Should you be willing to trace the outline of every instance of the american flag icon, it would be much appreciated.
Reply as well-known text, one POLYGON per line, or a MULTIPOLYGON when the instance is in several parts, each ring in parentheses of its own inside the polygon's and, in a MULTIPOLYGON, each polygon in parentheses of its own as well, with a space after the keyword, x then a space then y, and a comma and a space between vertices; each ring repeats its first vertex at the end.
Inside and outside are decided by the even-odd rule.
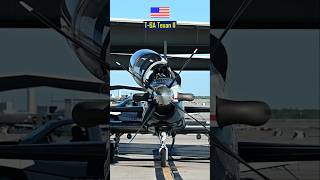
POLYGON ((153 18, 169 18, 170 16, 170 7, 151 7, 150 17, 153 18))

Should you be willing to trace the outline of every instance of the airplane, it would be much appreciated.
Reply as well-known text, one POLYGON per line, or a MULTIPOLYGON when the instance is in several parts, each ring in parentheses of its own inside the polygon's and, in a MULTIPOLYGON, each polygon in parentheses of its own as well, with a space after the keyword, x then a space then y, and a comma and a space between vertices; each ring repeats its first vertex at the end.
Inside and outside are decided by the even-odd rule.
MULTIPOLYGON (((162 48, 163 39, 168 38, 165 40, 173 44, 169 44, 168 53, 189 53, 198 48, 199 53, 209 53, 209 26, 189 23, 179 25, 176 32, 168 37, 166 32, 152 32, 147 33, 139 31, 142 25, 141 21, 120 21, 122 20, 108 22, 109 18, 108 11, 109 6, 108 1, 97 1, 96 4, 91 4, 85 0, 80 2, 65 1, 61 9, 63 14, 60 14, 59 2, 40 2, 32 1, 29 3, 20 2, 34 17, 28 16, 27 11, 20 11, 16 14, 16 18, 11 18, 7 16, 2 26, 9 27, 44 27, 48 25, 66 38, 78 56, 80 60, 90 72, 103 82, 98 83, 82 82, 72 80, 48 78, 29 76, 16 76, 16 82, 22 81, 22 83, 8 83, 11 87, 3 87, 7 89, 37 86, 57 86, 68 89, 75 89, 93 92, 102 92, 108 93, 111 87, 108 86, 109 80, 109 69, 124 69, 118 64, 126 66, 129 65, 129 56, 122 53, 133 53, 141 49, 149 48, 159 52, 162 48), (95 25, 89 26, 94 34, 88 34, 84 30, 87 25, 86 18, 91 18, 95 21, 95 25), (37 11, 41 7, 51 7, 48 18, 37 11), (123 29, 123 27, 131 28, 135 35, 130 37, 123 29), (139 42, 135 37, 145 37, 147 41, 139 42), (149 36, 156 36, 160 38, 152 41, 149 36), (118 59, 118 63, 111 63, 110 59, 118 59), (179 40, 180 36, 187 37, 183 41, 179 40), (129 40, 127 42, 121 41, 119 37, 129 40), (95 7, 95 11, 85 14, 95 7), (188 34, 197 34, 198 36, 188 36, 188 34), (23 81, 18 77, 26 79, 30 81, 23 81), (115 30, 110 33, 110 26, 115 30), (107 56, 111 50, 111 58, 107 56)), ((243 105, 253 107, 259 106, 258 113, 264 111, 260 117, 252 119, 242 118, 242 123, 254 125, 258 125, 268 119, 268 112, 265 117, 267 107, 266 104, 259 102, 238 102, 217 98, 215 106, 211 106, 211 108, 217 107, 216 117, 212 116, 216 123, 220 124, 221 131, 229 133, 227 126, 235 123, 234 114, 230 113, 230 110, 234 110, 235 106, 243 105), (223 112, 228 111, 229 117, 222 113, 218 117, 219 111, 223 112), (225 104, 230 105, 231 109, 226 108, 225 104)), ((263 27, 274 27, 279 28, 284 27, 297 28, 301 27, 302 22, 308 22, 308 28, 314 28, 320 25, 313 21, 307 21, 313 18, 312 14, 304 13, 302 18, 289 18, 291 14, 300 13, 291 7, 288 11, 289 16, 284 16, 278 11, 273 11, 273 13, 278 12, 279 17, 277 22, 272 18, 265 18, 257 23, 253 20, 249 18, 239 20, 235 27, 240 28, 249 28, 260 27, 258 23, 265 23, 263 27), (282 25, 281 22, 287 22, 282 25)), ((91 126, 104 123, 109 114, 105 112, 107 108, 111 111, 128 111, 128 109, 115 108, 109 107, 109 103, 91 103, 78 104, 74 110, 74 118, 80 125, 91 126), (83 114, 80 110, 85 110, 83 114)), ((213 72, 224 82, 226 78, 227 64, 227 56, 226 51, 222 44, 221 40, 211 35, 211 40, 215 45, 213 56, 215 68, 213 72)), ((243 160, 224 145, 230 142, 234 143, 233 139, 226 139, 211 134, 210 137, 214 138, 216 144, 211 144, 213 148, 219 148, 242 163, 247 164, 243 160)), ((219 173, 215 175, 231 173, 233 177, 237 177, 237 173, 233 168, 237 165, 232 162, 226 164, 221 160, 226 154, 218 154, 221 156, 216 159, 214 168, 221 165, 223 170, 219 173)), ((186 65, 186 70, 207 70, 211 64, 210 60, 194 59, 186 65)), ((171 69, 180 69, 189 59, 178 58, 173 58, 168 62, 171 69)), ((229 15, 224 14, 223 21, 218 27, 225 27, 229 15)), ((153 89, 155 88, 143 82, 137 81, 146 89, 153 89)), ((310 3, 304 3, 305 6, 313 10, 314 6, 310 3)), ((19 9, 19 4, 14 2, 15 9, 19 9)), ((149 120, 148 116, 144 116, 145 121, 149 120)), ((266 7, 274 7, 268 3, 266 7)), ((301 7, 299 3, 293 7, 301 7)), ((4 81, 12 77, 5 77, 4 81)), ((153 108, 147 108, 152 112, 153 108)), ((9 4, 14 3, 10 0, 9 4)), ((318 158, 315 154, 314 159, 318 158)), ((203 130, 207 132, 204 126, 203 130)), ((254 17, 259 18, 259 15, 254 17)), ((151 113, 144 113, 147 115, 151 113)), ((253 170, 251 166, 248 167, 253 170)), ((287 1, 285 3, 291 3, 287 1)))
MULTIPOLYGON (((159 152, 161 161, 161 166, 165 167, 168 159, 168 149, 166 145, 166 140, 168 135, 173 137, 173 142, 175 142, 174 138, 177 131, 184 129, 186 126, 185 118, 184 117, 186 112, 182 104, 183 101, 194 101, 194 96, 190 93, 180 93, 181 80, 180 73, 171 70, 167 62, 167 55, 162 56, 154 51, 147 49, 142 49, 133 54, 130 59, 129 71, 137 83, 146 90, 144 93, 137 93, 133 95, 133 102, 145 102, 141 108, 143 115, 141 123, 142 123, 141 128, 137 130, 135 135, 131 141, 135 138, 136 134, 143 128, 154 134, 159 136, 160 144, 159 152)), ((201 111, 211 112, 209 108, 197 108, 201 111)), ((118 62, 115 62, 120 66, 122 65, 118 62)), ((138 111, 135 107, 134 111, 138 111)), ((195 51, 191 56, 197 52, 195 51)), ((117 148, 118 140, 117 142, 116 146, 117 148)))

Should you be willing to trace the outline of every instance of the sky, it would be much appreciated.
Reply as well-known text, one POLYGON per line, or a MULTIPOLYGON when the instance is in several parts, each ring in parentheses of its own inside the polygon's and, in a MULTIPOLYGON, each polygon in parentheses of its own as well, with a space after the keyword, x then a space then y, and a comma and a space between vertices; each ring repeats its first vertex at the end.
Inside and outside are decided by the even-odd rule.
MULTIPOLYGON (((210 0, 196 0, 198 1, 190 0, 120 0, 111 0, 110 3, 111 11, 110 9, 110 14, 112 18, 119 18, 142 19, 149 19, 150 7, 170 6, 170 18, 164 20, 180 21, 184 21, 209 22, 210 20, 210 0)), ((160 20, 162 19, 157 19, 160 20)))

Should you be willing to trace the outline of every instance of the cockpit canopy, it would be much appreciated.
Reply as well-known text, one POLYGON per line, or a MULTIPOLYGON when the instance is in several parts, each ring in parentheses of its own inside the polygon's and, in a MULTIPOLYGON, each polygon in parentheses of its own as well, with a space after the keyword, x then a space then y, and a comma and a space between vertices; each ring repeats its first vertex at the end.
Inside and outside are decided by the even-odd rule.
POLYGON ((95 53, 95 56, 89 53, 85 49, 81 48, 69 41, 68 41, 70 45, 84 66, 94 75, 98 78, 105 81, 109 79, 109 73, 106 67, 105 63, 110 64, 107 60, 107 48, 106 44, 110 41, 110 37, 107 35, 110 33, 109 12, 109 3, 105 0, 64 0, 62 7, 61 26, 62 30, 69 35, 82 44, 91 51, 95 53), (105 57, 105 59, 103 60, 96 57, 105 57), (106 62, 102 64, 101 60, 106 62))
POLYGON ((160 54, 159 54, 154 51, 147 49, 143 49, 136 52, 131 56, 130 61, 129 70, 134 74, 134 78, 137 83, 141 86, 145 86, 140 82, 142 81, 145 83, 150 80, 151 75, 154 76, 156 72, 162 73, 163 75, 170 74, 167 67, 167 61, 160 56, 160 54))

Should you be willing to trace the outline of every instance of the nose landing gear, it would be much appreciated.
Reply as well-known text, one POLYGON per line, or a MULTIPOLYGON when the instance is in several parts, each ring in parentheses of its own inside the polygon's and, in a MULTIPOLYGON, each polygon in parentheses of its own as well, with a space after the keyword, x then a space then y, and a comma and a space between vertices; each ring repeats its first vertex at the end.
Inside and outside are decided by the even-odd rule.
POLYGON ((161 145, 159 149, 160 160, 161 162, 161 167, 166 167, 167 162, 168 158, 168 148, 166 146, 167 133, 165 132, 161 132, 159 135, 160 143, 161 145))

